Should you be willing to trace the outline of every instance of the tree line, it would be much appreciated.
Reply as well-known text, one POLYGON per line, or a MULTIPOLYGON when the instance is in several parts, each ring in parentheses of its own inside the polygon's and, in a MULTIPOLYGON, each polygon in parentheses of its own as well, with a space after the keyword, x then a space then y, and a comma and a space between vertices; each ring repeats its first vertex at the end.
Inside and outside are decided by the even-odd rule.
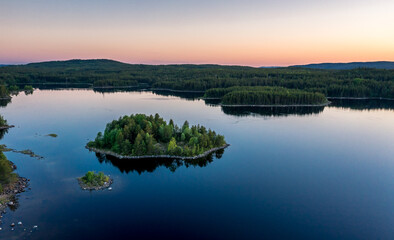
POLYGON ((329 97, 375 97, 394 98, 394 70, 373 69, 361 68, 349 70, 330 70, 308 69, 290 67, 286 68, 258 68, 234 66, 204 65, 132 65, 109 60, 72 60, 66 61, 38 63, 14 66, 0 67, 0 84, 6 84, 7 86, 25 84, 31 85, 35 83, 87 83, 96 86, 133 86, 142 84, 156 88, 164 88, 180 90, 192 90, 205 91, 212 88, 226 88, 236 86, 276 86, 322 93, 329 97))
POLYGON ((227 94, 223 97, 222 102, 225 105, 315 105, 327 103, 327 99, 323 94, 319 93, 314 93, 297 90, 283 91, 246 91, 237 91, 231 92, 227 94))

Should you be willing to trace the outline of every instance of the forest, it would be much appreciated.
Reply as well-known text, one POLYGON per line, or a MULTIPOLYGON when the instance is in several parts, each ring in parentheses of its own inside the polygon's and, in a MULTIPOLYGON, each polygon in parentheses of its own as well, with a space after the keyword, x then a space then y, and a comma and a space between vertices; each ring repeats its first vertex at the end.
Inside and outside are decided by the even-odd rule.
POLYGON ((0 85, 0 99, 9 99, 10 97, 9 89, 5 86, 7 85, 0 85))
POLYGON ((35 63, 23 65, 5 66, 0 68, 0 83, 8 86, 17 85, 32 85, 40 83, 53 84, 89 84, 95 87, 112 86, 133 86, 140 85, 154 88, 195 91, 205 91, 212 88, 226 88, 234 86, 274 86, 322 93, 327 97, 359 97, 382 98, 394 98, 394 70, 390 70, 366 68, 359 68, 348 70, 332 70, 310 69, 298 67, 274 68, 259 68, 235 66, 205 65, 134 65, 104 59, 102 60, 76 60, 35 63))
POLYGON ((238 87, 223 88, 219 88, 211 89, 207 90, 204 96, 206 98, 220 98, 223 105, 318 105, 328 103, 327 99, 322 93, 310 92, 305 91, 296 89, 289 89, 281 87, 263 87, 259 86, 253 87, 238 87))
POLYGON ((190 126, 186 120, 181 128, 175 124, 171 119, 167 125, 167 122, 157 114, 148 116, 143 114, 135 114, 137 115, 124 116, 107 124, 104 133, 99 132, 95 140, 88 143, 86 147, 107 150, 126 156, 166 155, 177 156, 185 156, 190 157, 199 155, 211 149, 218 147, 222 147, 226 144, 224 136, 217 134, 211 130, 199 125, 195 126, 190 126))

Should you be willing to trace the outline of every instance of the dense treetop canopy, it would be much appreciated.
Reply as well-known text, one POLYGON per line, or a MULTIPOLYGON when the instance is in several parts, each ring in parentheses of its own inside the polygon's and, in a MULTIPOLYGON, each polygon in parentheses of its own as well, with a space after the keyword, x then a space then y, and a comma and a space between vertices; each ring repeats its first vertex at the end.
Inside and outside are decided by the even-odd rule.
POLYGON ((186 120, 182 127, 178 127, 171 119, 168 124, 157 114, 148 116, 143 114, 136 114, 122 117, 107 124, 104 134, 99 132, 95 140, 88 143, 87 147, 108 150, 126 156, 166 155, 177 156, 196 156, 216 147, 223 147, 226 143, 223 136, 217 134, 211 130, 199 125, 195 126, 190 126, 186 120))
POLYGON ((325 96, 321 93, 309 92, 301 90, 295 89, 289 89, 281 87, 266 87, 258 86, 254 87, 246 86, 235 86, 237 87, 223 88, 216 88, 207 90, 204 97, 209 98, 217 98, 221 99, 222 103, 226 105, 315 105, 324 104, 328 102, 325 96))

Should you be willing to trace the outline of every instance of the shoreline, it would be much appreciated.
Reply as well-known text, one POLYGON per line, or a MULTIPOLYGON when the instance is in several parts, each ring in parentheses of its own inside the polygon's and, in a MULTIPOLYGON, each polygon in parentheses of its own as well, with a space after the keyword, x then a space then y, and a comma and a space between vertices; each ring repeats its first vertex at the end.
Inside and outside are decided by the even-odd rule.
POLYGON ((110 187, 112 185, 113 181, 113 179, 108 176, 109 177, 109 181, 104 183, 103 186, 89 186, 82 182, 81 178, 83 177, 81 177, 77 178, 79 185, 82 190, 87 190, 91 191, 96 190, 103 190, 110 187))
POLYGON ((118 89, 131 88, 135 88, 139 87, 139 85, 136 85, 132 86, 92 86, 91 89, 118 89))
POLYGON ((93 152, 111 156, 120 159, 126 159, 130 160, 141 159, 155 159, 153 158, 162 159, 171 159, 190 160, 194 160, 198 159, 203 158, 214 152, 227 148, 231 144, 226 144, 220 147, 213 148, 203 153, 193 157, 182 156, 162 155, 154 155, 134 156, 126 156, 118 154, 108 150, 104 150, 90 147, 86 146, 88 150, 93 152))
POLYGON ((304 104, 286 105, 267 105, 249 104, 242 105, 240 104, 217 104, 224 107, 318 107, 327 106, 331 104, 331 102, 326 102, 328 103, 316 104, 304 104))
MULTIPOLYGON (((10 185, 5 187, 3 191, 0 195, 0 215, 1 219, 4 213, 6 213, 6 209, 18 205, 16 199, 18 194, 19 194, 26 191, 25 189, 29 187, 29 180, 23 177, 18 176, 18 178, 16 182, 10 185)), ((12 165, 15 170, 16 166, 11 162, 12 165)), ((1 220, 0 222, 0 226, 2 224, 1 220)))
POLYGON ((205 93, 205 91, 197 90, 178 90, 174 89, 158 88, 147 88, 148 91, 164 91, 177 92, 192 93, 205 93))
POLYGON ((12 128, 16 127, 13 125, 8 125, 4 126, 2 126, 1 125, 0 130, 3 130, 12 128))
POLYGON ((385 100, 394 101, 394 98, 390 98, 376 97, 326 97, 329 99, 335 99, 342 100, 340 99, 347 100, 345 99, 350 100, 385 100))
MULTIPOLYGON (((345 100, 385 100, 394 101, 394 98, 375 97, 325 97, 328 99, 333 99, 338 100, 342 99, 345 100)), ((199 99, 206 100, 219 100, 223 98, 215 97, 202 97, 199 99)))

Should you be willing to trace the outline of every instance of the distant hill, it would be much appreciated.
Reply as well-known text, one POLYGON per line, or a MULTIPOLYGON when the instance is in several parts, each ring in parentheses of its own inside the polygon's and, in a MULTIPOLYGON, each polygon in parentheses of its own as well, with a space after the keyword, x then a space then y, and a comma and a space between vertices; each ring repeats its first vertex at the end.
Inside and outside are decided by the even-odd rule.
POLYGON ((76 59, 72 59, 74 60, 58 61, 50 61, 46 62, 30 63, 23 66, 37 68, 74 68, 72 67, 78 68, 82 68, 86 69, 91 68, 99 68, 104 66, 107 67, 123 67, 128 65, 130 64, 122 63, 117 61, 105 59, 92 59, 86 60, 76 59))
POLYGON ((291 66, 289 67, 307 68, 318 69, 347 70, 359 68, 365 68, 386 69, 394 69, 394 62, 384 61, 379 61, 377 62, 361 62, 341 63, 322 63, 318 64, 298 65, 291 66))

